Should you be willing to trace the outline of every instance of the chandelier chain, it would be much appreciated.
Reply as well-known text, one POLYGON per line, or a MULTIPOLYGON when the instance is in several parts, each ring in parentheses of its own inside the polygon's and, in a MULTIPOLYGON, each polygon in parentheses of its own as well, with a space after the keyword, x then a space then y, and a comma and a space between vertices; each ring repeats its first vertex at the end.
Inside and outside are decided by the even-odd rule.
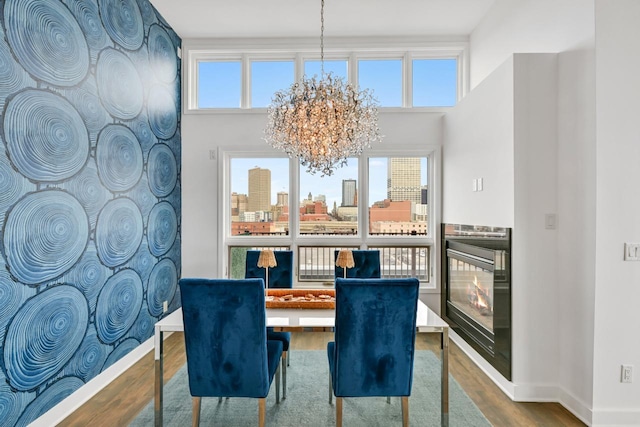
POLYGON ((321 76, 324 76, 324 0, 321 0, 321 35, 320 39, 321 43, 320 49, 321 55, 321 76))

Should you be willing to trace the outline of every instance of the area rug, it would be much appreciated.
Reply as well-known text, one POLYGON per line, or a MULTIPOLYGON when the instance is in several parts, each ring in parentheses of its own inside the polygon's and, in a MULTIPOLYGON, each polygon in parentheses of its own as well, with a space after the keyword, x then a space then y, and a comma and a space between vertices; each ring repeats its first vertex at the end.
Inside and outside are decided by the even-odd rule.
MULTIPOLYGON (((287 371, 287 398, 276 405, 275 396, 275 380, 267 398, 266 425, 282 427, 296 427, 305 426, 314 427, 335 426, 335 400, 329 405, 328 364, 325 351, 293 351, 287 371)), ((409 402, 410 426, 439 426, 441 422, 440 409, 440 360, 429 350, 416 351, 412 392, 409 402)), ((391 404, 387 404, 386 398, 345 398, 343 402, 343 424, 349 427, 393 426, 402 424, 400 398, 391 398, 391 404)), ((201 425, 215 425, 229 427, 257 426, 258 418, 258 403, 256 399, 238 398, 223 399, 219 404, 217 398, 202 398, 201 425)), ((192 405, 185 364, 164 387, 164 426, 187 426, 191 424, 192 405)), ((449 379, 449 400, 450 426, 470 427, 491 425, 450 374, 449 379)), ((154 426, 154 409, 152 400, 129 426, 154 426)))

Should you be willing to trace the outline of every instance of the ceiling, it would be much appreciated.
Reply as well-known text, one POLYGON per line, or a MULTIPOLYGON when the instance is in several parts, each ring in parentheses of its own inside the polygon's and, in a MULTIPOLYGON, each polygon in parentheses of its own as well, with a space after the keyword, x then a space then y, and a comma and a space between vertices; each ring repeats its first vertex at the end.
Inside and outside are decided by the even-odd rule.
MULTIPOLYGON (((320 0, 151 0, 151 2, 181 38, 257 38, 320 37, 320 0)), ((373 37, 457 36, 470 34, 492 5, 495 0, 325 0, 325 37, 373 37)))

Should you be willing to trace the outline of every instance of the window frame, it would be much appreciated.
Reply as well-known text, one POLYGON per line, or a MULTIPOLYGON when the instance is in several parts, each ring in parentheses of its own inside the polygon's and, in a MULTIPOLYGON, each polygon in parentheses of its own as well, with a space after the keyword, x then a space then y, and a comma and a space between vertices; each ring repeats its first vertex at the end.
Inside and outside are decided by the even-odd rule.
MULTIPOLYGON (((300 202, 300 165, 296 159, 289 159, 286 154, 267 149, 257 151, 255 147, 220 147, 218 159, 218 178, 222 185, 221 203, 218 204, 219 230, 219 254, 225 254, 222 260, 222 270, 225 276, 229 274, 230 268, 229 251, 232 246, 245 246, 268 247, 273 246, 288 247, 296 254, 299 247, 320 246, 333 246, 356 247, 363 249, 370 247, 429 246, 429 280, 420 284, 422 290, 439 291, 440 285, 436 279, 436 266, 439 261, 438 250, 439 231, 437 226, 440 222, 441 194, 441 147, 437 145, 426 145, 418 148, 368 149, 358 159, 358 186, 366 191, 359 192, 358 215, 358 234, 348 236, 300 235, 299 224, 299 215, 289 214, 289 235, 280 236, 231 236, 231 182, 230 167, 232 158, 283 158, 289 160, 289 206, 298 206, 300 202), (426 157, 428 166, 427 181, 429 187, 428 196, 428 236, 411 236, 369 235, 369 159, 381 157, 426 157)), ((298 259, 294 254, 294 276, 298 277, 298 259)))
MULTIPOLYGON (((215 114, 254 111, 263 112, 267 109, 263 107, 250 108, 251 89, 250 62, 254 60, 271 61, 294 61, 294 71, 295 81, 299 81, 303 76, 305 60, 320 60, 320 54, 317 49, 317 41, 311 41, 297 45, 279 40, 253 41, 249 40, 242 43, 230 41, 223 47, 216 47, 213 42, 206 45, 200 43, 186 44, 185 49, 187 58, 184 75, 185 81, 183 88, 183 114, 215 114), (241 103, 240 108, 198 108, 198 61, 242 60, 242 76, 241 103)), ((372 42, 341 40, 334 42, 327 40, 325 44, 333 47, 325 48, 324 60, 347 60, 348 83, 357 83, 358 59, 402 59, 402 105, 398 107, 378 107, 385 111, 401 111, 438 112, 447 111, 450 107, 413 107, 412 59, 455 59, 457 63, 457 89, 456 100, 459 101, 467 93, 469 84, 468 42, 420 42, 415 40, 392 42, 372 42)))

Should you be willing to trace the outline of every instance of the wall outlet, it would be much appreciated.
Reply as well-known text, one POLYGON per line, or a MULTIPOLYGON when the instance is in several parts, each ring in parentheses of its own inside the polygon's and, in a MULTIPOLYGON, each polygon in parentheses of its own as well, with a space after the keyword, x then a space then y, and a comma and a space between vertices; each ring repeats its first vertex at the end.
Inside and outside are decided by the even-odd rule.
POLYGON ((168 311, 168 301, 164 301, 163 304, 163 313, 168 311))
POLYGON ((620 378, 621 383, 632 383, 633 377, 633 366, 629 365, 622 365, 621 368, 621 380, 620 378))

